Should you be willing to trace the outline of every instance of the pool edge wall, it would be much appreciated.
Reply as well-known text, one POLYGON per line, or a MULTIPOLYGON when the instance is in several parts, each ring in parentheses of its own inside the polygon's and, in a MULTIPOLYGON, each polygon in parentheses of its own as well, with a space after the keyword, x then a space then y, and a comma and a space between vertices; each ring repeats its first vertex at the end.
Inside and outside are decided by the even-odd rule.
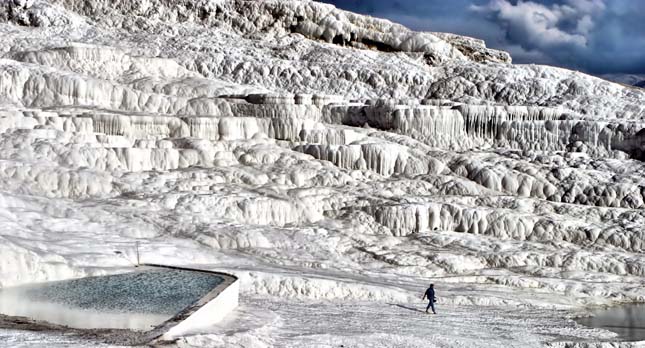
POLYGON ((198 332, 220 322, 238 306, 239 302, 239 279, 234 275, 226 273, 197 269, 151 264, 141 265, 143 266, 208 273, 220 276, 225 279, 222 283, 194 304, 152 330, 147 342, 154 343, 169 341, 173 341, 179 337, 198 332))
POLYGON ((239 300, 239 282, 236 278, 235 281, 229 285, 214 298, 201 307, 187 318, 168 330, 160 339, 166 341, 170 341, 192 332, 195 332, 220 322, 238 306, 239 300))

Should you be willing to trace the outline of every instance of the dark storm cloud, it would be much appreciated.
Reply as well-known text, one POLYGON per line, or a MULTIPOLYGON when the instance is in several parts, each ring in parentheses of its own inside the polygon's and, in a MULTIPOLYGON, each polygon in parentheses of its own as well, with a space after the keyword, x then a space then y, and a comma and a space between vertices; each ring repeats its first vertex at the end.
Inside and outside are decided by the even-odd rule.
POLYGON ((390 19, 416 30, 452 32, 484 39, 490 47, 508 50, 516 63, 537 63, 563 66, 596 74, 615 73, 645 74, 645 1, 639 0, 537 0, 529 1, 507 0, 404 0, 395 1, 366 0, 326 0, 340 8, 390 19))

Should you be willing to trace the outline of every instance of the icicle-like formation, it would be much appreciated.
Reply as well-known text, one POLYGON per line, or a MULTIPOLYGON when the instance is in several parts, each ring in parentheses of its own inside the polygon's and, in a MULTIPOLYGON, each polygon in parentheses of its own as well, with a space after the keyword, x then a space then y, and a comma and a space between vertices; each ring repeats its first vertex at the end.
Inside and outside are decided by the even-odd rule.
POLYGON ((377 222, 385 226, 396 236, 405 236, 417 233, 428 232, 437 230, 486 235, 505 240, 509 239, 522 241, 526 240, 546 242, 558 242, 563 241, 584 246, 594 244, 598 245, 605 244, 638 252, 645 250, 645 232, 632 230, 621 232, 617 235, 615 230, 602 230, 584 221, 569 222, 559 221, 552 218, 530 214, 517 213, 510 210, 505 210, 466 206, 455 204, 436 202, 429 202, 422 204, 377 204, 364 207, 363 210, 373 216, 377 222))
MULTIPOLYGON (((453 147, 455 143, 463 141, 466 135, 464 131, 464 121, 461 113, 448 107, 425 105, 418 105, 418 101, 409 102, 410 105, 401 105, 397 103, 377 101, 374 105, 364 105, 352 104, 332 106, 324 108, 322 121, 326 122, 358 127, 366 125, 379 129, 406 135, 432 146, 453 147)), ((461 146, 466 147, 463 142, 461 146)))
POLYGON ((369 143, 365 144, 345 145, 318 145, 316 144, 295 146, 294 150, 302 152, 312 156, 317 159, 329 161, 342 168, 354 170, 370 170, 384 176, 390 176, 396 174, 402 174, 411 175, 428 173, 428 160, 424 158, 418 158, 411 154, 408 149, 397 144, 385 143, 369 143))
POLYGON ((567 150, 583 152, 596 156, 611 156, 614 149, 629 152, 635 151, 636 144, 630 139, 634 138, 637 132, 645 127, 644 123, 632 121, 593 121, 584 119, 579 115, 574 115, 562 109, 536 107, 514 106, 459 105, 455 107, 464 115, 467 135, 483 140, 491 145, 508 147, 525 150, 554 151, 562 151, 567 150))
POLYGON ((424 107, 426 108, 402 108, 398 109, 394 112, 392 126, 403 134, 411 134, 416 132, 422 135, 446 135, 452 138, 464 136, 463 130, 464 126, 463 119, 459 113, 452 110, 424 107))
POLYGON ((130 116, 110 114, 94 114, 86 116, 94 121, 94 128, 96 132, 104 133, 110 135, 124 135, 137 139, 153 139, 191 137, 201 138, 211 140, 238 140, 251 139, 258 136, 265 136, 282 140, 298 140, 302 131, 310 131, 321 127, 317 122, 310 120, 290 117, 286 118, 229 117, 175 117, 153 116, 130 116))
POLYGON ((331 128, 327 127, 322 129, 303 130, 300 134, 300 141, 311 144, 341 145, 348 145, 368 138, 366 132, 358 132, 354 129, 348 128, 331 128))
POLYGON ((530 121, 528 122, 555 120, 564 114, 563 110, 547 108, 520 106, 499 106, 477 105, 469 105, 465 104, 454 107, 463 115, 465 121, 466 133, 472 136, 483 138, 495 139, 499 138, 500 134, 499 127, 507 121, 530 121))

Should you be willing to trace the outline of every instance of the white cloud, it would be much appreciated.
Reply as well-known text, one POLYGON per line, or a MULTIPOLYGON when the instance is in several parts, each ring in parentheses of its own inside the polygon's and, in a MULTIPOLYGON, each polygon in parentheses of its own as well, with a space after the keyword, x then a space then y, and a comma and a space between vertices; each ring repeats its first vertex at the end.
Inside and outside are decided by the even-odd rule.
POLYGON ((593 15, 603 11, 605 7, 603 0, 568 0, 563 4, 556 4, 548 6, 531 1, 520 1, 514 4, 506 0, 491 0, 488 4, 481 6, 471 6, 471 10, 492 16, 496 22, 504 28, 509 41, 520 45, 526 49, 544 49, 559 46, 572 46, 585 47, 588 42, 588 36, 594 26, 593 15))
POLYGON ((580 19, 577 24, 577 31, 582 34, 587 35, 590 33, 594 26, 594 23, 590 15, 586 15, 580 19))
POLYGON ((566 2, 572 7, 580 11, 585 14, 591 14, 604 11, 607 8, 603 0, 567 0, 566 2))

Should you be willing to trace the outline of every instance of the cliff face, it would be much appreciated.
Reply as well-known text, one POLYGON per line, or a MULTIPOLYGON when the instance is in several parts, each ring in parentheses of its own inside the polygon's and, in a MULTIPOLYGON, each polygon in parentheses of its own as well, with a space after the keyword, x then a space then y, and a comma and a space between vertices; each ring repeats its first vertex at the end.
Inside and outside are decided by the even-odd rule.
POLYGON ((443 279, 443 303, 542 308, 577 308, 583 305, 645 300, 637 285, 645 282, 645 168, 644 164, 645 91, 548 65, 512 65, 509 54, 487 48, 482 41, 447 33, 419 33, 385 20, 362 16, 311 1, 15 0, 0 2, 0 286, 110 272, 128 264, 126 259, 113 257, 114 253, 140 240, 148 263, 213 264, 240 275, 242 294, 284 299, 406 302, 413 294, 394 277, 411 284, 443 279), (448 282, 469 282, 477 294, 448 282))

